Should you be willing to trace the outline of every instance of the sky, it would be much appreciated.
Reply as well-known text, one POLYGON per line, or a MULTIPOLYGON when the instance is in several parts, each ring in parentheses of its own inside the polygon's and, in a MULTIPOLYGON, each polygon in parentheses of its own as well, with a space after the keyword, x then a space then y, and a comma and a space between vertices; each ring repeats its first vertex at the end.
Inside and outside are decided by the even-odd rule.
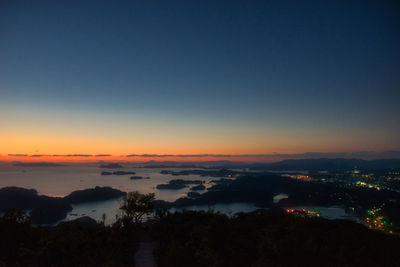
POLYGON ((179 155, 196 154, 253 155, 280 153, 383 151, 400 149, 400 5, 394 1, 123 1, 27 1, 5 0, 0 2, 0 158, 12 154, 46 155, 99 154, 122 155, 136 154, 179 155))

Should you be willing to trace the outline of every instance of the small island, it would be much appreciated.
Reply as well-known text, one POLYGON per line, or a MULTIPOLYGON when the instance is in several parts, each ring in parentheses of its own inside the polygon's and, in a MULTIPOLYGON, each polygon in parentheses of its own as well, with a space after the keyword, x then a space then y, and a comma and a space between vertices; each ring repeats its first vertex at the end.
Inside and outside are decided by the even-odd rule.
POLYGON ((201 191, 206 189, 206 187, 202 184, 194 186, 190 189, 193 191, 201 191))
POLYGON ((196 198, 201 196, 201 194, 197 192, 193 192, 191 191, 187 193, 188 198, 196 198))
POLYGON ((156 189, 166 189, 177 190, 185 188, 193 184, 201 185, 205 182, 204 181, 196 180, 192 180, 174 179, 176 180, 172 180, 167 184, 161 184, 157 185, 156 189))
POLYGON ((135 176, 131 176, 130 179, 133 180, 139 180, 146 179, 150 179, 150 177, 135 176))
POLYGON ((123 166, 117 163, 109 163, 107 164, 102 164, 98 167, 101 168, 105 168, 112 169, 123 168, 123 166))
POLYGON ((102 187, 96 186, 95 188, 82 190, 77 190, 66 196, 63 198, 69 203, 74 204, 88 202, 103 201, 122 197, 126 194, 125 192, 109 187, 102 187))
POLYGON ((163 170, 159 173, 164 174, 166 174, 175 176, 194 175, 199 175, 202 177, 208 177, 206 176, 213 177, 227 177, 231 178, 236 177, 242 174, 245 174, 242 172, 229 170, 225 169, 215 170, 206 170, 202 169, 204 170, 183 170, 179 171, 163 170))
POLYGON ((104 171, 100 173, 102 174, 100 175, 135 175, 136 173, 137 172, 129 171, 116 171, 112 172, 104 171))

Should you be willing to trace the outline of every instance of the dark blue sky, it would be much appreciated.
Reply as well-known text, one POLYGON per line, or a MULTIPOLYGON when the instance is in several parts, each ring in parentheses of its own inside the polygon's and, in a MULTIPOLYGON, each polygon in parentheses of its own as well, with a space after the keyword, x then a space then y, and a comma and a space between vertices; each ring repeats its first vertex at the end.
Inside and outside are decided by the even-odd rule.
MULTIPOLYGON (((63 128, 75 128, 87 135, 100 134, 106 127, 100 123, 104 117, 121 125, 133 124, 140 128, 158 132, 165 130, 170 134, 167 139, 181 134, 187 143, 200 141, 213 152, 221 152, 230 145, 239 147, 235 151, 249 153, 259 151, 294 152, 344 150, 380 150, 400 148, 400 106, 400 8, 396 1, 149 1, 5 1, 0 2, 0 109, 3 121, 10 131, 26 131, 39 135, 41 130, 52 129, 55 120, 63 128), (215 149, 216 140, 226 132, 234 133, 222 148, 215 149), (204 141, 186 136, 200 131, 204 141), (36 124, 28 127, 24 124, 33 120, 36 124), (169 121, 176 131, 168 129, 169 121)), ((115 133, 104 137, 110 144, 120 137, 127 143, 136 136, 125 136, 124 132, 137 129, 114 126, 115 133)), ((160 145, 147 152, 170 151, 160 145)), ((161 142, 162 136, 155 136, 145 142, 161 142)), ((187 144, 177 142, 177 147, 187 144)))

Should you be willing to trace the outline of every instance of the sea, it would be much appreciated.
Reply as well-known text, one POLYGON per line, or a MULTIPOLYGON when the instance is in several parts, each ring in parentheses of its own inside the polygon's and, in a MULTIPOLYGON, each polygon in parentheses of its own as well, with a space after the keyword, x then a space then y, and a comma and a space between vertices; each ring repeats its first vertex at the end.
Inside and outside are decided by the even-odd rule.
MULTIPOLYGON (((24 188, 37 190, 38 194, 56 197, 63 197, 74 191, 91 188, 98 186, 107 186, 127 192, 134 191, 138 191, 142 193, 155 193, 156 199, 168 201, 174 201, 179 198, 185 197, 190 190, 190 187, 178 190, 159 190, 155 188, 159 184, 166 183, 173 179, 196 180, 203 180, 207 188, 210 181, 219 178, 213 177, 202 177, 198 175, 173 176, 159 173, 166 168, 148 168, 132 163, 125 163, 123 169, 107 169, 99 168, 99 164, 95 163, 76 164, 63 164, 63 166, 17 166, 12 163, 0 163, 0 188, 11 186, 15 186, 24 188), (115 171, 113 170, 134 171, 136 176, 149 177, 151 179, 133 180, 129 178, 133 175, 100 175, 104 171, 115 171)), ((114 199, 105 201, 84 203, 82 204, 72 205, 73 209, 63 221, 72 220, 84 216, 88 216, 98 221, 102 220, 102 215, 106 213, 106 219, 105 223, 109 225, 115 222, 116 216, 120 215, 119 208, 121 199, 114 199)), ((193 206, 185 207, 186 210, 197 210, 216 211, 230 215, 240 212, 248 212, 259 209, 251 203, 216 203, 218 204, 207 206, 193 206)), ((343 207, 334 206, 332 207, 306 206, 308 207, 290 207, 296 209, 317 210, 321 212, 321 216, 330 219, 345 219, 358 221, 357 217, 351 214, 347 214, 343 207)), ((274 197, 274 203, 288 196, 284 192, 274 197)), ((177 171, 183 170, 180 168, 168 168, 168 170, 177 171)), ((171 209, 172 213, 183 209, 171 209)), ((197 192, 202 193, 207 190, 197 192)))

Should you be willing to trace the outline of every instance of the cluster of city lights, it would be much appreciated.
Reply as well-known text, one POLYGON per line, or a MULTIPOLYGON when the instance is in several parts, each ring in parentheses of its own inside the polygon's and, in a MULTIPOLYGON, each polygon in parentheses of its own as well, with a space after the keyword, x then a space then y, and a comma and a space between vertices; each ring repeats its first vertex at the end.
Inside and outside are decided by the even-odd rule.
POLYGON ((374 207, 368 210, 367 211, 367 215, 365 219, 365 223, 367 224, 369 228, 374 229, 382 230, 391 233, 393 233, 392 228, 393 224, 386 219, 381 213, 382 209, 385 204, 382 204, 382 205, 378 207, 374 207))
POLYGON ((312 179, 312 177, 308 175, 298 174, 294 175, 288 174, 282 174, 281 176, 285 177, 289 177, 289 178, 298 180, 307 181, 311 181, 312 179))
POLYGON ((381 187, 377 185, 373 184, 370 184, 362 181, 358 181, 354 184, 357 186, 362 187, 373 188, 377 190, 381 190, 381 187))
POLYGON ((303 208, 303 209, 298 210, 296 209, 286 209, 287 214, 288 213, 297 215, 302 216, 319 217, 321 216, 321 212, 318 210, 307 210, 303 208))

